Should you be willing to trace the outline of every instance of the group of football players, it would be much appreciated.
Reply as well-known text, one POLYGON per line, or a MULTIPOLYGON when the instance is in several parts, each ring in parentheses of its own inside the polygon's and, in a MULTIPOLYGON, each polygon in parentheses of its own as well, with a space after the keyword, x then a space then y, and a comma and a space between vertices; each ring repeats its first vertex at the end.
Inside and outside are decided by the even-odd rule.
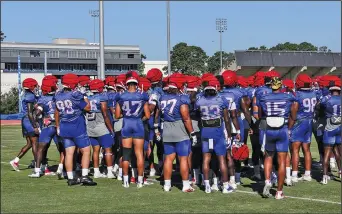
POLYGON ((223 194, 233 192, 241 182, 242 164, 254 169, 253 180, 260 181, 265 180, 263 197, 271 197, 270 190, 275 182, 277 185, 276 199, 284 199, 283 184, 291 186, 300 180, 311 181, 311 157, 310 146, 312 133, 317 141, 323 169, 322 184, 327 184, 331 174, 330 162, 335 160, 341 177, 341 80, 336 76, 322 76, 313 79, 306 74, 299 74, 295 80, 281 80, 278 71, 257 72, 249 77, 237 76, 236 72, 228 70, 217 76, 207 72, 200 77, 184 75, 178 72, 164 78, 160 70, 155 68, 148 71, 146 77, 141 77, 134 71, 116 76, 108 76, 104 81, 74 74, 65 74, 60 81, 55 76, 45 76, 40 87, 35 79, 28 78, 23 81, 22 111, 25 115, 22 119, 22 130, 27 143, 10 163, 15 170, 19 172, 19 161, 31 147, 34 159, 34 172, 28 176, 38 178, 42 175, 54 175, 47 166, 47 151, 53 138, 61 157, 56 173, 60 178, 67 177, 67 185, 97 185, 89 176, 89 167, 93 165, 93 178, 116 178, 123 181, 123 187, 128 188, 131 183, 136 183, 139 189, 149 183, 144 174, 146 166, 149 176, 155 176, 158 171, 163 179, 163 188, 166 192, 171 190, 171 177, 174 170, 179 171, 183 183, 182 192, 193 192, 195 185, 203 185, 206 193, 221 190, 223 194), (303 151, 305 174, 298 178, 299 152, 301 147, 303 151), (249 150, 247 146, 248 135, 252 146, 252 165, 248 164, 249 150), (155 165, 154 154, 157 150, 158 164, 155 165), (262 179, 261 170, 265 173, 262 179))

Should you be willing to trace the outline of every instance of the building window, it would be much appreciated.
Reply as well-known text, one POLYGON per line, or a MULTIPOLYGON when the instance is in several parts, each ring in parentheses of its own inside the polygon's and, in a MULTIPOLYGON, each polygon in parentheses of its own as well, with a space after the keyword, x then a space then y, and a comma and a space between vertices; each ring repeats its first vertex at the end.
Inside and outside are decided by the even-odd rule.
POLYGON ((30 50, 30 57, 40 57, 40 51, 34 50, 30 50))
POLYGON ((79 58, 85 59, 87 54, 86 51, 79 51, 78 55, 78 59, 79 58))
POLYGON ((96 51, 88 51, 87 54, 87 58, 94 59, 96 58, 96 51))
POLYGON ((59 51, 49 51, 49 58, 59 58, 59 51))
POLYGON ((128 58, 134 58, 134 54, 128 54, 128 58))
POLYGON ((68 51, 68 58, 77 58, 78 53, 76 52, 78 51, 68 51))

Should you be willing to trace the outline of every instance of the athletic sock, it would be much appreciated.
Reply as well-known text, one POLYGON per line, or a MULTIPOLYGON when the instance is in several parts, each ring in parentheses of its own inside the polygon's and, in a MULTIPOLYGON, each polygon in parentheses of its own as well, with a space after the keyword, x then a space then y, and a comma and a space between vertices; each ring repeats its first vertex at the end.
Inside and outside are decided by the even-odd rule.
POLYGON ((311 176, 311 171, 310 170, 306 170, 305 172, 305 176, 311 176))
POLYGON ((215 177, 213 179, 213 185, 218 185, 218 179, 219 178, 215 177))
POLYGON ((122 177, 122 168, 119 168, 119 176, 122 177))
POLYGON ((164 185, 166 186, 170 186, 171 188, 171 180, 164 180, 164 185))
POLYGON ((230 176, 230 181, 231 183, 235 183, 235 176, 230 176))
MULTIPOLYGON (((100 174, 101 173, 99 169, 100 168, 94 168, 94 174, 100 174)), ((83 172, 82 173, 83 175, 83 172)))
POLYGON ((17 157, 15 157, 14 162, 17 163, 18 163, 20 159, 17 157))
POLYGON ((61 163, 58 165, 58 169, 61 171, 63 171, 63 164, 61 163))
POLYGON ((69 180, 70 178, 70 180, 74 178, 72 170, 71 172, 67 172, 67 176, 69 180))
POLYGON ((124 183, 128 183, 128 175, 125 175, 123 176, 124 180, 123 178, 124 182, 124 183))
POLYGON ((35 168, 35 172, 36 174, 40 173, 40 168, 35 168))
POLYGON ((90 171, 86 168, 82 168, 82 176, 88 176, 88 171, 90 171))
POLYGON ((265 180, 265 184, 267 185, 271 185, 271 181, 269 180, 265 180))
POLYGON ((290 167, 286 167, 286 179, 290 179, 291 177, 291 168, 290 167))
POLYGON ((298 177, 298 171, 292 171, 292 177, 298 177))
POLYGON ((139 184, 143 184, 143 176, 138 176, 138 182, 139 184))
POLYGON ((184 180, 182 181, 183 185, 183 188, 187 189, 191 187, 190 186, 189 180, 184 180))
POLYGON ((107 173, 112 173, 113 169, 113 166, 108 166, 107 169, 107 173))
MULTIPOLYGON (((205 187, 206 186, 210 186, 209 180, 204 180, 205 187)), ((184 185, 184 184, 183 183, 183 185, 184 185)))

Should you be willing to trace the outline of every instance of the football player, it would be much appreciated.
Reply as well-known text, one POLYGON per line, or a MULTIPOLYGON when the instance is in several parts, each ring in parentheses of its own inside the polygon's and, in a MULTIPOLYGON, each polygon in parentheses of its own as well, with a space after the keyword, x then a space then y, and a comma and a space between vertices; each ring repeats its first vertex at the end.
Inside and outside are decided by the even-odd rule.
POLYGON ((325 111, 326 125, 324 131, 323 137, 324 149, 323 172, 323 178, 321 182, 323 184, 327 184, 329 179, 328 171, 329 159, 332 152, 334 153, 339 171, 339 175, 341 179, 341 175, 341 130, 341 80, 336 76, 332 76, 329 80, 329 90, 331 94, 326 96, 317 104, 317 109, 321 108, 325 111))
POLYGON ((34 116, 34 106, 37 102, 39 87, 38 83, 35 79, 27 78, 23 81, 22 86, 24 90, 23 92, 22 105, 22 110, 21 110, 24 115, 22 119, 21 118, 22 133, 26 140, 26 145, 22 148, 17 156, 9 162, 15 171, 19 171, 19 160, 25 155, 28 150, 32 147, 32 151, 35 162, 36 160, 36 154, 38 141, 38 137, 40 133, 40 127, 36 120, 34 116))
MULTIPOLYGON (((294 182, 298 182, 298 173, 299 151, 301 146, 304 154, 305 164, 305 173, 302 179, 306 181, 311 181, 311 153, 310 148, 312 132, 312 121, 314 114, 314 108, 317 102, 316 93, 311 90, 312 84, 312 79, 306 74, 299 74, 296 79, 296 97, 298 104, 296 123, 291 131, 290 142, 291 140, 292 160, 292 176, 291 180, 294 182)), ((289 185, 291 182, 286 177, 286 183, 289 185)))
POLYGON ((78 184, 94 186, 98 184, 88 177, 90 158, 90 141, 88 135, 87 136, 86 120, 82 111, 90 112, 90 104, 84 100, 84 96, 79 90, 75 90, 79 82, 77 75, 73 74, 67 74, 62 77, 63 90, 55 94, 54 100, 56 104, 55 118, 56 124, 57 134, 63 138, 65 151, 65 166, 67 173, 68 180, 67 182, 69 186, 78 184), (81 161, 82 165, 82 177, 78 180, 73 172, 73 159, 76 148, 79 148, 82 155, 81 161))
POLYGON ((61 168, 60 174, 63 172, 63 163, 64 161, 63 146, 59 145, 60 141, 59 137, 57 137, 55 122, 54 116, 55 108, 55 104, 53 100, 55 93, 57 89, 57 78, 54 76, 45 76, 42 81, 42 87, 41 85, 43 95, 38 100, 36 107, 38 114, 43 116, 43 127, 41 133, 39 137, 36 162, 35 165, 35 169, 33 173, 28 176, 34 178, 39 178, 43 172, 46 175, 55 175, 49 171, 46 165, 46 157, 48 146, 53 138, 60 152, 60 160, 59 169, 61 168), (41 171, 41 162, 43 166, 41 171))
POLYGON ((222 193, 228 193, 233 191, 233 188, 228 185, 228 176, 226 160, 225 161, 226 153, 226 147, 224 127, 228 134, 228 139, 232 138, 231 137, 231 130, 229 115, 228 110, 229 106, 228 102, 224 97, 219 95, 217 90, 220 84, 218 80, 214 76, 210 78, 204 79, 202 83, 204 88, 204 96, 202 96, 196 101, 195 106, 195 110, 199 110, 201 115, 201 136, 203 159, 203 164, 202 168, 206 193, 211 193, 211 189, 209 181, 209 164, 211 160, 211 153, 215 152, 219 163, 221 176, 223 184, 222 193), (222 117, 225 121, 220 121, 222 117), (222 124, 225 123, 225 126, 222 124))
POLYGON ((289 132, 293 127, 296 117, 296 105, 298 105, 294 96, 286 93, 281 93, 282 81, 277 77, 272 77, 271 84, 272 93, 268 93, 263 95, 257 100, 257 104, 254 109, 258 111, 257 119, 265 120, 266 126, 264 133, 264 139, 265 157, 264 164, 265 184, 263 194, 264 197, 271 197, 270 190, 272 186, 271 179, 272 163, 275 153, 277 153, 278 163, 278 183, 277 192, 275 196, 276 199, 284 199, 283 186, 285 179, 285 169, 286 161, 289 145, 289 132))
POLYGON ((110 120, 108 108, 108 98, 107 94, 103 92, 104 86, 104 82, 98 79, 95 79, 89 82, 89 90, 94 94, 87 97, 89 101, 91 110, 87 115, 88 124, 87 125, 87 132, 90 139, 93 150, 93 158, 94 174, 94 178, 100 178, 104 177, 111 178, 115 178, 113 171, 113 161, 112 146, 114 142, 114 131, 113 126, 110 120), (99 160, 100 146, 105 150, 105 160, 107 168, 107 175, 101 174, 99 167, 99 160))
POLYGON ((192 192, 195 190, 190 186, 189 177, 189 171, 188 158, 191 142, 190 137, 195 145, 197 142, 197 138, 192 126, 189 110, 190 101, 188 95, 183 95, 179 92, 183 87, 185 80, 182 74, 176 73, 170 76, 168 85, 169 89, 168 92, 161 96, 160 101, 160 108, 163 119, 163 132, 162 134, 164 146, 164 153, 165 155, 163 171, 164 179, 164 191, 169 192, 171 189, 171 178, 173 166, 173 162, 175 159, 177 153, 180 164, 180 172, 182 179, 183 186, 182 191, 185 192, 192 192))
POLYGON ((138 176, 138 182, 137 187, 139 188, 143 187, 144 159, 143 153, 144 139, 145 134, 144 129, 143 120, 148 120, 150 117, 150 112, 148 104, 148 96, 146 93, 137 91, 139 77, 137 73, 133 71, 131 71, 126 74, 126 79, 127 91, 119 95, 116 106, 115 115, 116 119, 123 117, 123 126, 121 131, 122 139, 122 144, 123 148, 122 152, 123 156, 122 162, 124 182, 123 185, 125 188, 129 188, 128 173, 129 167, 129 163, 131 159, 132 153, 132 147, 134 144, 134 152, 137 160, 138 176))

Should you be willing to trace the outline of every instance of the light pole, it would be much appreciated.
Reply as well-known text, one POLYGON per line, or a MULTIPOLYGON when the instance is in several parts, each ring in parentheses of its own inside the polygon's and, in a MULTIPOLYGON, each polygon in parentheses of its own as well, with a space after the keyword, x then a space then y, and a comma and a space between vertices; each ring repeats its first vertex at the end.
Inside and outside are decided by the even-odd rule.
POLYGON ((96 40, 95 41, 96 35, 96 29, 95 31, 96 27, 96 18, 99 17, 99 10, 89 10, 89 14, 92 18, 93 16, 94 24, 94 36, 93 34, 94 38, 94 44, 96 40))
POLYGON ((104 52, 104 3, 103 1, 99 1, 99 24, 100 46, 100 75, 97 77, 103 80, 105 79, 105 69, 104 52))
POLYGON ((222 33, 227 30, 227 19, 221 18, 217 18, 216 21, 216 29, 220 34, 220 71, 218 72, 221 72, 223 68, 222 63, 223 65, 222 60, 222 33))
POLYGON ((170 1, 167 1, 167 52, 168 68, 168 76, 172 75, 171 74, 171 53, 170 36, 170 1))

